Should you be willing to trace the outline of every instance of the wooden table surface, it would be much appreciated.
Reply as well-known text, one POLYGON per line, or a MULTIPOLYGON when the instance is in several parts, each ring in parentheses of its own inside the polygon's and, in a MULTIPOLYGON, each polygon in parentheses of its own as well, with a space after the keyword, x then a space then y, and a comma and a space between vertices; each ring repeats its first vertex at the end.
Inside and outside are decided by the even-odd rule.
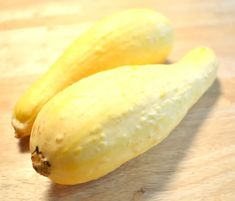
POLYGON ((133 1, 127 0, 110 1, 106 0, 54 1, 13 0, 9 1, 0 0, 0 126, 1 130, 0 151, 0 200, 11 200, 30 201, 34 200, 49 201, 176 201, 235 201, 235 0, 213 0, 209 1, 195 0, 137 0, 133 1), (57 185, 36 173, 31 166, 30 154, 28 148, 28 138, 19 141, 14 138, 14 133, 10 123, 12 109, 15 103, 24 90, 43 73, 70 42, 91 25, 93 21, 116 11, 135 7, 147 7, 155 9, 166 15, 173 23, 175 30, 175 45, 169 60, 174 62, 188 50, 199 45, 204 45, 213 48, 217 55, 220 65, 217 80, 209 90, 193 108, 178 127, 164 142, 137 158, 127 163, 115 171, 99 180, 80 185, 72 186, 57 185))

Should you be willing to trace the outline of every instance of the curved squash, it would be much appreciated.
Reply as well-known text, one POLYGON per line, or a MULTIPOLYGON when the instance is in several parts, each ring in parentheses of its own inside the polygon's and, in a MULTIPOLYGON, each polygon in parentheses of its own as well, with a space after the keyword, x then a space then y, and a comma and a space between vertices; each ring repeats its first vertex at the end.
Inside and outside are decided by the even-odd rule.
POLYGON ((58 94, 47 103, 42 109, 36 119, 30 140, 30 149, 32 153, 32 158, 33 166, 37 172, 48 177, 57 183, 64 184, 76 184, 85 182, 96 179, 112 171, 127 161, 146 151, 163 140, 176 127, 186 114, 190 108, 212 84, 216 77, 217 63, 213 52, 207 48, 199 48, 191 51, 180 61, 174 64, 166 65, 126 66, 103 72, 98 73, 82 80, 70 86, 58 94))
POLYGON ((146 9, 133 9, 118 13, 96 23, 86 32, 75 41, 41 78, 26 91, 16 104, 13 115, 12 124, 16 132, 16 137, 21 137, 29 135, 34 121, 38 113, 45 103, 60 91, 75 82, 85 77, 97 72, 113 68, 123 65, 134 64, 138 64, 159 63, 164 61, 171 50, 173 38, 172 28, 168 20, 160 14, 154 11, 146 9))

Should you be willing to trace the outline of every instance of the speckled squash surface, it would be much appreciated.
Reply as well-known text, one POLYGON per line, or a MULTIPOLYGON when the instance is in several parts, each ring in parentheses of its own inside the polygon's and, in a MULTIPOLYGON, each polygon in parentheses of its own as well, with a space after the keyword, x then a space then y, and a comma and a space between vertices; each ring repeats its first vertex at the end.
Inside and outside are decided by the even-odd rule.
POLYGON ((40 112, 33 127, 32 135, 30 141, 30 149, 32 153, 32 159, 35 170, 41 174, 47 176, 56 183, 65 184, 76 184, 85 182, 96 179, 112 171, 127 161, 146 151, 163 140, 180 122, 190 108, 212 84, 216 76, 217 63, 214 54, 209 48, 202 48, 194 49, 184 56, 179 62, 169 65, 126 66, 107 71, 101 72, 84 79, 72 85, 59 93, 46 104, 40 112))

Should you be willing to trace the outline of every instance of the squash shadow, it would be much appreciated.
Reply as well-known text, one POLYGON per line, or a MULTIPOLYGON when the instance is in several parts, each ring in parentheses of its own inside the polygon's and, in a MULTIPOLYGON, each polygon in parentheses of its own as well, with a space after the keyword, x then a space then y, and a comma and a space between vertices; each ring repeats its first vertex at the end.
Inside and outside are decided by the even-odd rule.
POLYGON ((109 174, 95 181, 93 181, 83 184, 72 186, 65 186, 52 183, 47 191, 45 196, 47 201, 94 201, 100 200, 105 201, 127 201, 125 200, 134 201, 140 200, 145 201, 157 199, 157 195, 164 191, 176 172, 179 164, 184 158, 197 133, 204 121, 212 110, 220 94, 220 85, 217 79, 206 93, 189 112, 188 114, 176 129, 172 132, 170 136, 157 146, 154 147, 145 153, 126 163, 116 170, 109 174), (193 118, 193 114, 197 113, 200 109, 200 118, 193 118))
POLYGON ((18 147, 20 152, 23 153, 29 153, 29 142, 30 136, 25 136, 27 137, 20 138, 18 142, 18 147))

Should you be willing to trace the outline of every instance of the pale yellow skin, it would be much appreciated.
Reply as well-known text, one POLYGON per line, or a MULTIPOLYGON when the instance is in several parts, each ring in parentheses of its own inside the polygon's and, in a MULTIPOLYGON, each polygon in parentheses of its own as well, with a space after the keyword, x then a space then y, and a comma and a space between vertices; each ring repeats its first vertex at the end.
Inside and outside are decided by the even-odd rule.
POLYGON ((43 156, 43 160, 50 163, 46 173, 44 166, 33 159, 33 164, 40 168, 38 172, 47 176, 56 183, 72 185, 85 182, 96 179, 112 171, 127 161, 141 154, 160 142, 177 126, 190 108, 212 84, 216 76, 217 63, 213 52, 207 48, 197 48, 190 52, 177 63, 169 65, 126 66, 95 74, 76 83, 59 93, 44 106, 38 115, 34 124, 30 141, 30 149, 34 157, 36 146, 43 156))
POLYGON ((93 26, 74 42, 43 76, 26 91, 16 104, 12 120, 12 124, 16 132, 16 137, 21 137, 30 135, 32 125, 38 113, 45 103, 60 91, 69 85, 81 79, 94 73, 124 65, 160 63, 164 61, 168 55, 171 49, 173 40, 173 33, 172 28, 168 20, 162 15, 152 10, 146 9, 130 9, 132 10, 123 11, 113 15, 98 22, 93 26))

